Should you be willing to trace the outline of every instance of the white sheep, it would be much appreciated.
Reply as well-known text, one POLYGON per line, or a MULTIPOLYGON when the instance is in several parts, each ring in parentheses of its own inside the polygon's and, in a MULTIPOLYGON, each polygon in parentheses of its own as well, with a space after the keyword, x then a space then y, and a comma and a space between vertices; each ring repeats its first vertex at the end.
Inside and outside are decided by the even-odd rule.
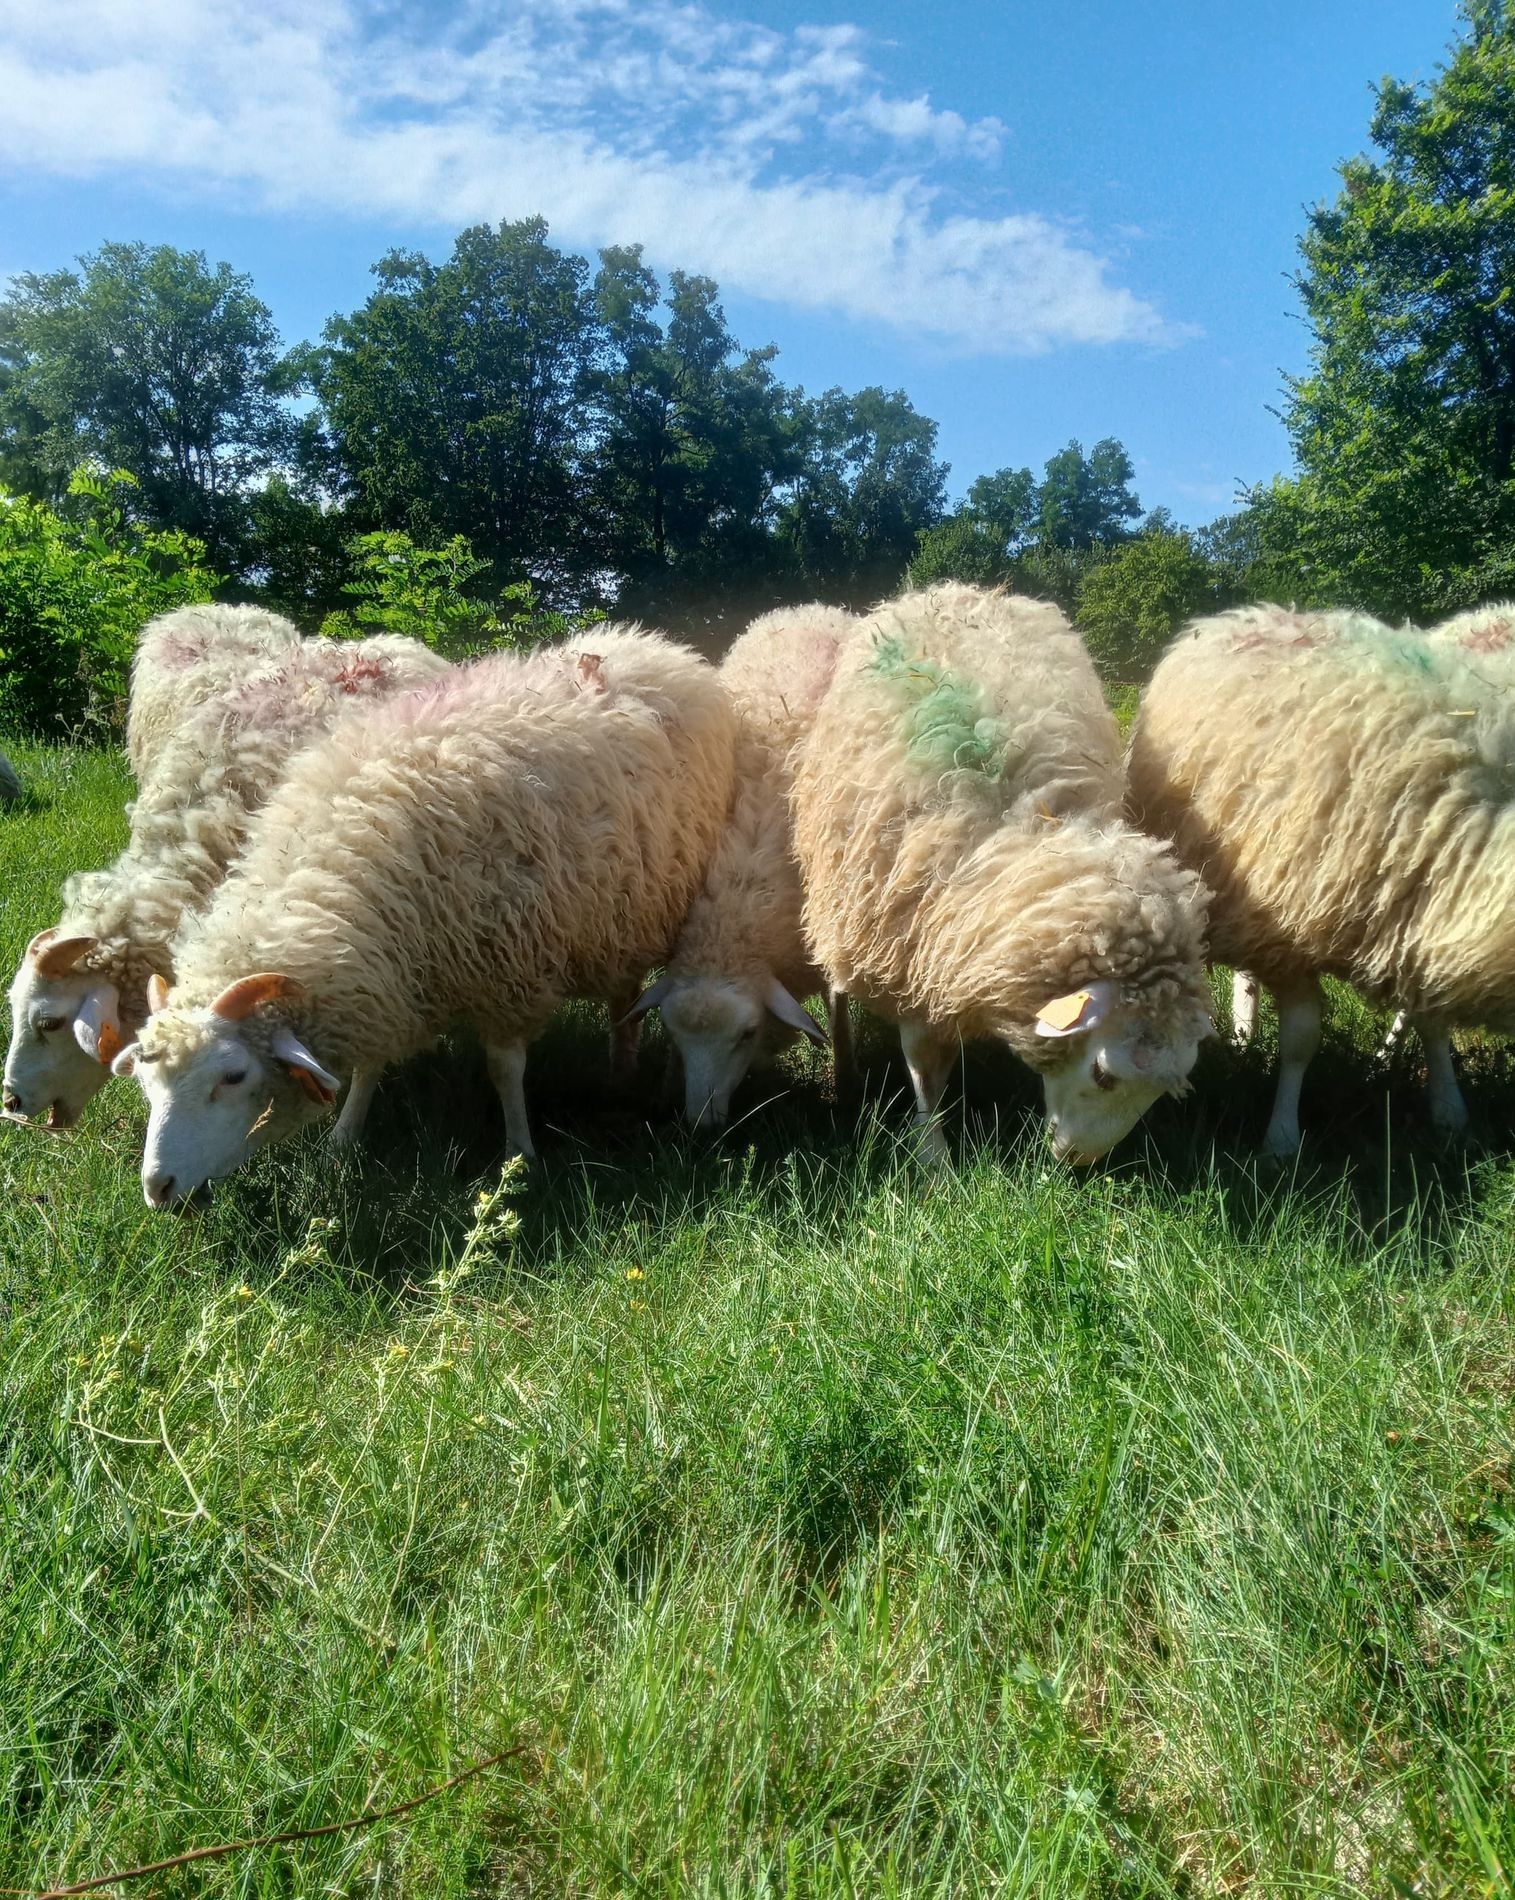
POLYGON ((299 756, 263 814, 243 860, 176 945, 177 984, 115 1066, 138 1076, 151 1108, 142 1180, 150 1206, 176 1201, 331 1106, 343 1078, 350 1084, 335 1138, 355 1137, 382 1069, 427 1047, 458 1018, 479 1029, 513 1150, 532 1154, 523 1087, 526 1047, 564 997, 634 998, 648 967, 665 956, 716 841, 731 796, 735 719, 714 668, 687 650, 640 631, 599 628, 577 649, 489 656, 439 682, 352 718, 299 756))
POLYGON ((417 642, 392 635, 352 642, 308 640, 287 651, 281 667, 254 675, 204 700, 161 741, 149 779, 132 807, 130 842, 112 866, 66 880, 60 922, 32 938, 11 985, 12 1035, 4 1072, 3 1107, 11 1117, 45 1117, 55 1129, 71 1125, 109 1077, 109 1062, 146 1018, 148 977, 172 969, 170 945, 184 915, 202 907, 243 845, 250 819, 278 784, 291 755, 353 706, 402 691, 447 671, 446 663, 417 642))
MULTIPOLYGON (((658 1006, 684 1066, 686 1118, 693 1127, 723 1125, 734 1091, 754 1061, 768 1061, 800 1033, 823 1045, 826 1037, 799 1000, 824 988, 805 943, 802 921, 803 896, 790 819, 791 752, 807 730, 830 681, 840 641, 854 624, 854 615, 816 603, 762 615, 733 645, 720 666, 721 676, 741 723, 737 752, 737 782, 731 812, 699 891, 680 930, 667 970, 636 1002, 633 1017, 658 1006)), ((829 999, 840 1085, 847 1058, 847 999, 838 993, 829 999)))
POLYGON ((153 618, 141 630, 132 664, 126 735, 127 760, 140 785, 150 776, 156 756, 176 727, 193 714, 197 707, 239 681, 266 668, 283 664, 302 638, 297 627, 284 617, 253 606, 210 603, 180 607, 153 618))
POLYGON ((1263 1151, 1281 1157, 1298 1149, 1300 1086, 1321 1038, 1321 975, 1343 978, 1373 1002, 1406 1009, 1427 1055, 1432 1119, 1445 1132, 1464 1127, 1468 1115, 1452 1065, 1449 1030, 1454 1025, 1515 1023, 1515 724, 1507 683, 1490 677, 1483 655, 1357 614, 1318 615, 1262 606, 1203 619, 1181 634, 1154 672, 1133 731, 1129 763, 1131 808, 1139 820, 1170 839, 1212 888, 1211 952, 1268 985, 1279 1007, 1279 1079, 1263 1151))
POLYGON ((935 1112, 960 1042, 997 1036, 1043 1077, 1055 1153, 1082 1165, 1108 1150, 1163 1092, 1182 1094, 1210 1015, 1203 961, 1204 889, 1167 847, 1137 832, 1119 816, 1124 785, 1117 731, 1084 648, 1056 606, 956 584, 940 584, 880 608, 850 635, 796 766, 794 804, 808 938, 831 983, 898 1024, 927 1153, 944 1152, 935 1112))

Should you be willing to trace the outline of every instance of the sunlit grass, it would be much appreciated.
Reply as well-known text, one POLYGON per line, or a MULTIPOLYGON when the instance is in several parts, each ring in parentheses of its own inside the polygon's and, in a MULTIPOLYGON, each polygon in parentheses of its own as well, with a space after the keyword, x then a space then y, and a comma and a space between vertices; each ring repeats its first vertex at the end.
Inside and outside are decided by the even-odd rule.
MULTIPOLYGON (((1197 1093, 1088 1178, 1048 1165, 1013 1064, 974 1057, 953 1176, 920 1175, 900 1145, 899 1075, 878 1036, 862 1123, 837 1117, 808 1061, 748 1096, 743 1124, 721 1144, 689 1141, 656 1108, 655 1048, 633 1106, 607 1100, 597 1022, 571 1014, 534 1067, 543 1164, 497 1197, 499 1128, 473 1051, 446 1051, 389 1080, 366 1154, 338 1165, 313 1138, 261 1160, 194 1219, 149 1214, 136 1184, 142 1113, 129 1085, 106 1090, 72 1138, 0 1129, 0 1886, 43 1885, 246 1835, 318 1825, 419 1794, 471 1760, 520 1745, 499 1770, 389 1823, 153 1877, 156 1895, 1494 1894, 1509 1890, 1515 1705, 1515 1182, 1505 1138, 1515 1097, 1505 1052, 1480 1042, 1467 1061, 1485 1147, 1444 1152, 1424 1137, 1411 1055, 1384 1087, 1366 1061, 1380 1024, 1343 1002, 1307 1098, 1308 1156, 1295 1178, 1260 1178, 1246 1157, 1266 1118, 1266 1055, 1208 1047, 1197 1093)), ((108 758, 18 751, 37 796, 0 823, 0 948, 9 962, 50 913, 58 876, 115 848, 128 783, 108 758)))

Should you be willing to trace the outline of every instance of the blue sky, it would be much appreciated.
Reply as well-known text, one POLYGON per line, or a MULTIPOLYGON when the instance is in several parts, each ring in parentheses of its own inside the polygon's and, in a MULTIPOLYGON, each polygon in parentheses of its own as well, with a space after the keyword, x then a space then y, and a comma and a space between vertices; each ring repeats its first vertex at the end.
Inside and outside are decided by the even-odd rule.
POLYGON ((1041 462, 1070 438, 1121 437, 1136 460, 1141 499, 1199 523, 1227 507, 1236 487, 1287 466, 1287 443, 1274 416, 1282 370, 1302 368, 1307 341, 1287 279, 1306 206, 1333 192, 1335 164, 1363 146, 1376 78, 1429 79, 1458 26, 1451 0, 1067 0, 1056 8, 1026 0, 807 0, 750 8, 717 0, 256 0, 244 9, 198 0, 0 0, 0 273, 57 267, 109 237, 198 247, 251 273, 288 341, 317 336, 325 319, 366 296, 371 262, 396 244, 442 255, 462 224, 542 210, 565 248, 641 240, 651 262, 715 275, 740 340, 780 345, 779 373, 808 387, 902 386, 939 425, 955 493, 989 468, 1041 462))

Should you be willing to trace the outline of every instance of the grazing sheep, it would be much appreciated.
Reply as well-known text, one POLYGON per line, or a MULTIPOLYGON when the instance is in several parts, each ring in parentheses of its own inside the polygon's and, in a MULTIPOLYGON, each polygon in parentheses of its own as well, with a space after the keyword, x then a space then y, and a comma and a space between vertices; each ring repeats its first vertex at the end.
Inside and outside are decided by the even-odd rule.
POLYGON ((200 705, 236 682, 265 667, 281 665, 302 638, 297 627, 286 618, 257 607, 212 603, 181 607, 155 617, 141 631, 132 665, 126 736, 128 762, 139 783, 146 783, 157 754, 174 729, 200 705))
POLYGON ((54 1128, 71 1125, 109 1076, 109 1062, 148 1015, 147 978, 172 968, 170 945, 183 916, 204 904, 243 845, 250 819, 276 787, 291 756, 352 706, 400 692, 448 670, 444 662, 417 642, 391 635, 356 642, 308 641, 289 651, 283 666, 241 681, 204 701, 164 739, 147 783, 132 808, 130 844, 111 867, 69 878, 60 923, 32 938, 11 986, 12 1036, 4 1073, 3 1106, 8 1115, 45 1117, 54 1128))
POLYGON ((1204 890, 1167 847, 1137 832, 1120 817, 1123 782, 1117 731, 1083 646, 1055 605, 944 583, 880 608, 850 635, 795 769, 796 838, 806 886, 805 923, 815 957, 834 985, 898 1023, 928 1153, 944 1152, 935 1112, 960 1041, 997 1036, 1042 1076, 1056 1154, 1086 1164, 1110 1148, 1163 1092, 1181 1094, 1210 1019, 1203 961, 1204 890))
POLYGON ((1432 1121, 1448 1132, 1465 1126, 1467 1113, 1452 1066, 1448 1029, 1455 1024, 1515 1025, 1515 733, 1507 685, 1488 676, 1485 653, 1350 614, 1316 615, 1263 606, 1202 619, 1178 637, 1152 677, 1131 739, 1129 799, 1137 819, 1168 838, 1212 887, 1211 952, 1268 985, 1281 1015, 1279 1080, 1263 1151, 1281 1157, 1298 1149, 1301 1082, 1320 1040, 1322 974, 1343 978, 1373 1002, 1405 1008, 1427 1051, 1432 1121))
POLYGON ((23 785, 11 761, 0 752, 0 806, 19 802, 23 796, 23 785))
MULTIPOLYGON (((658 1005, 684 1065, 686 1117, 692 1127, 723 1125, 734 1091, 754 1061, 768 1061, 800 1033, 823 1045, 826 1037, 799 1001, 824 987, 806 946, 802 923, 803 892, 793 842, 789 803, 792 750, 807 730, 831 677, 840 641, 854 624, 854 615, 818 603, 764 614, 733 644, 719 671, 741 722, 737 753, 737 782, 731 812, 699 892, 681 928, 666 973, 637 1000, 633 1017, 658 1005)), ((846 1059, 846 998, 835 994, 830 1003, 839 1078, 846 1059)))
POLYGON ((144 1197, 155 1207, 183 1197, 331 1106, 343 1077, 350 1086, 335 1138, 355 1137, 382 1069, 429 1046, 459 1018, 477 1026, 503 1103, 510 1146, 532 1153, 522 1085, 526 1047, 560 1001, 573 995, 633 999, 650 964, 662 958, 701 878, 730 801, 736 721, 715 670, 693 653, 644 632, 595 628, 590 649, 491 655, 439 682, 350 719, 295 761, 236 869, 176 944, 177 986, 115 1065, 138 1076, 151 1108, 143 1171, 144 1197))

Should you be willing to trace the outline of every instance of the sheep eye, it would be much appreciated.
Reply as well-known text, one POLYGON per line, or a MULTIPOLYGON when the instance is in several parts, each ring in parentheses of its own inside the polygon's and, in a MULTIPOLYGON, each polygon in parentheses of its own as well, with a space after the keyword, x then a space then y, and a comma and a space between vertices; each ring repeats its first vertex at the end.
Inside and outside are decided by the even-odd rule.
POLYGON ((1117 1086, 1117 1078, 1107 1070, 1097 1056, 1093 1063, 1091 1071, 1092 1079, 1097 1087, 1105 1091, 1114 1090, 1117 1086))
POLYGON ((56 1032, 64 1026, 65 1018, 54 1016, 36 1018, 35 1026, 39 1034, 48 1034, 56 1032))
POLYGON ((744 1044, 752 1041, 757 1036, 757 1030, 756 1026, 751 1026, 740 1032, 738 1039, 739 1043, 744 1044))
POLYGON ((246 1080, 246 1069, 225 1074, 221 1079, 223 1084, 229 1086, 237 1086, 246 1080))

